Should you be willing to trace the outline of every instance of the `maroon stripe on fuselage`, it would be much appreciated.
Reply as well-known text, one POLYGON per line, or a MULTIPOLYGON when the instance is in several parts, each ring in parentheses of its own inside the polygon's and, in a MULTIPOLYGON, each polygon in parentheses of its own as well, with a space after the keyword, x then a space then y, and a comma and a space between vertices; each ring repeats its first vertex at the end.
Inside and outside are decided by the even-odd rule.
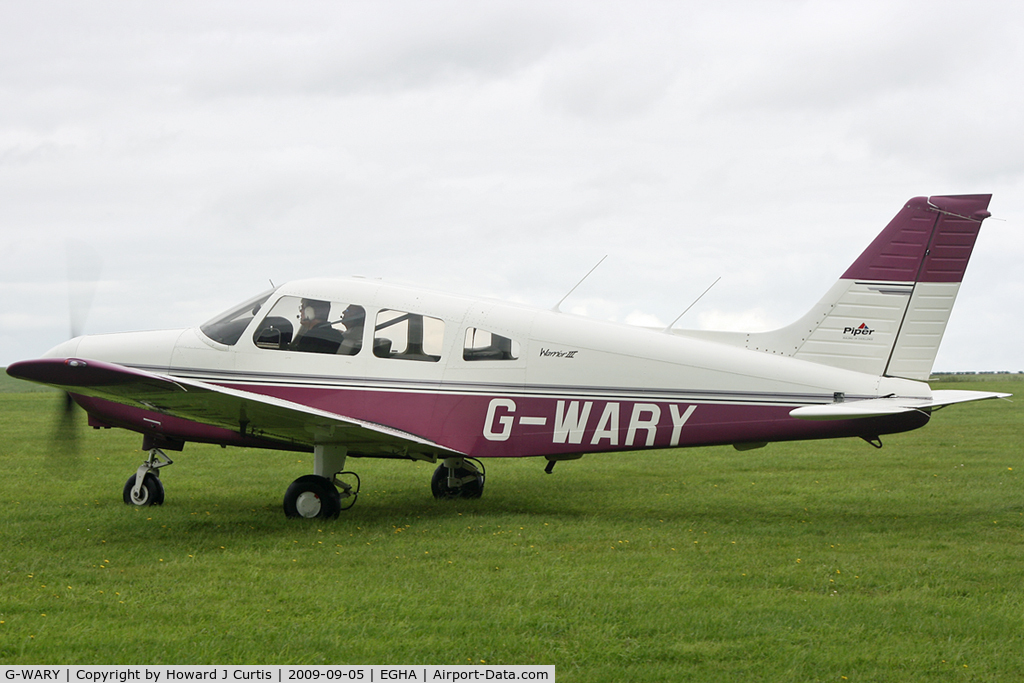
MULTIPOLYGON (((914 429, 927 423, 929 416, 920 411, 882 418, 833 421, 804 421, 789 416, 792 405, 626 400, 518 395, 465 394, 270 385, 234 384, 231 388, 272 396, 358 420, 385 425, 477 457, 518 457, 681 447, 858 436, 867 438, 914 429)), ((75 396, 77 402, 90 413, 91 422, 184 441, 287 450, 311 450, 311 444, 279 442, 242 435, 231 430, 97 398, 75 396)))
POLYGON ((759 442, 863 436, 868 438, 915 429, 926 424, 930 416, 919 412, 881 418, 833 421, 809 421, 790 418, 791 405, 770 405, 652 400, 620 400, 520 395, 515 396, 286 386, 228 385, 236 389, 268 395, 359 420, 385 425, 477 457, 515 457, 759 442))

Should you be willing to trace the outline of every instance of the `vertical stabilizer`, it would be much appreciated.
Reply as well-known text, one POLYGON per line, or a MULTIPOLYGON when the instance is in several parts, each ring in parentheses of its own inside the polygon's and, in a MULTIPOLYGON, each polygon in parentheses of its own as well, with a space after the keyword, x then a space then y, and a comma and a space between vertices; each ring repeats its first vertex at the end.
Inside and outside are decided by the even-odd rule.
POLYGON ((927 381, 982 222, 990 215, 987 209, 991 195, 927 196, 911 199, 811 311, 795 323, 775 331, 740 335, 695 335, 741 345, 749 348, 871 374, 927 381))

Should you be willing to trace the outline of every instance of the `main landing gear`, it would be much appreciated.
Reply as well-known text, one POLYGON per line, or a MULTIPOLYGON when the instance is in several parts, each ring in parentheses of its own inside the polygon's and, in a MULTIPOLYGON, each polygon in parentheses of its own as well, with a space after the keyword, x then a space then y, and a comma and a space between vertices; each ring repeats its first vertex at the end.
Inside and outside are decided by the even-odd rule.
POLYGON ((338 517, 341 511, 349 509, 355 504, 359 488, 359 477, 353 472, 340 472, 330 479, 316 474, 305 475, 292 482, 284 495, 283 508, 287 518, 317 518, 332 519, 338 517), (343 475, 354 477, 356 482, 354 486, 340 480, 336 477, 343 475))
POLYGON ((482 463, 474 458, 455 457, 444 459, 442 464, 437 467, 433 474, 431 481, 431 489, 435 499, 472 498, 478 498, 482 495, 485 479, 485 469, 482 463))
POLYGON ((283 508, 287 518, 317 518, 330 519, 338 517, 342 510, 347 510, 355 504, 360 486, 360 478, 353 472, 343 471, 347 453, 347 448, 332 444, 324 444, 314 446, 314 474, 305 475, 292 482, 284 495, 283 508), (341 475, 354 478, 354 485, 340 480, 341 475))
MULTIPOLYGON (((284 496, 283 507, 286 516, 290 518, 336 518, 342 510, 347 510, 355 503, 360 487, 359 477, 353 472, 342 471, 346 457, 346 449, 339 446, 319 445, 314 448, 314 473, 300 477, 289 486, 284 496), (341 475, 354 478, 354 485, 340 480, 341 475)), ((445 459, 432 475, 431 489, 435 498, 441 499, 464 498, 478 498, 482 495, 485 477, 484 467, 479 460, 458 457, 445 459)))

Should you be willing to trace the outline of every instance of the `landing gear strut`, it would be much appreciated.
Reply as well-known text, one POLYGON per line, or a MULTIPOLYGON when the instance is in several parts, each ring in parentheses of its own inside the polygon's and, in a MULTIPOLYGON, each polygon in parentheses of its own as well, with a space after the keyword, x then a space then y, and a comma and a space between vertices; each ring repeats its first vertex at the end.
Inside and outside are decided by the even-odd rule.
POLYGON ((161 505, 164 501, 164 489, 159 477, 159 469, 174 463, 164 452, 157 448, 152 448, 149 452, 149 457, 127 481, 123 490, 123 499, 125 504, 143 507, 154 505, 161 505))
POLYGON ((435 498, 440 499, 467 498, 480 498, 484 487, 485 475, 484 466, 478 459, 456 458, 445 458, 442 464, 437 467, 433 474, 431 481, 431 489, 435 498))

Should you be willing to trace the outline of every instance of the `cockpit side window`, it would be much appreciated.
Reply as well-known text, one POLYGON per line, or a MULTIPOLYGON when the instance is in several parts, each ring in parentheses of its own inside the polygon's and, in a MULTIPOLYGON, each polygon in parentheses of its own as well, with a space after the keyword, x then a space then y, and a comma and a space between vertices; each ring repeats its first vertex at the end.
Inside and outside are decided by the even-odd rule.
POLYGON ((200 330, 213 341, 232 346, 237 342, 246 328, 273 292, 273 290, 268 290, 219 315, 200 326, 200 330))
POLYGON ((467 327, 463 355, 463 359, 467 361, 496 360, 500 361, 515 360, 519 358, 520 350, 518 342, 485 330, 467 327))
POLYGON ((365 316, 365 308, 355 304, 292 296, 285 296, 277 301, 254 333, 253 340, 256 346, 263 349, 286 350, 313 353, 345 355, 355 355, 361 350, 365 316))
POLYGON ((444 340, 444 322, 438 318, 395 310, 385 309, 378 312, 374 330, 373 353, 379 358, 414 360, 430 362, 440 361, 444 340))

